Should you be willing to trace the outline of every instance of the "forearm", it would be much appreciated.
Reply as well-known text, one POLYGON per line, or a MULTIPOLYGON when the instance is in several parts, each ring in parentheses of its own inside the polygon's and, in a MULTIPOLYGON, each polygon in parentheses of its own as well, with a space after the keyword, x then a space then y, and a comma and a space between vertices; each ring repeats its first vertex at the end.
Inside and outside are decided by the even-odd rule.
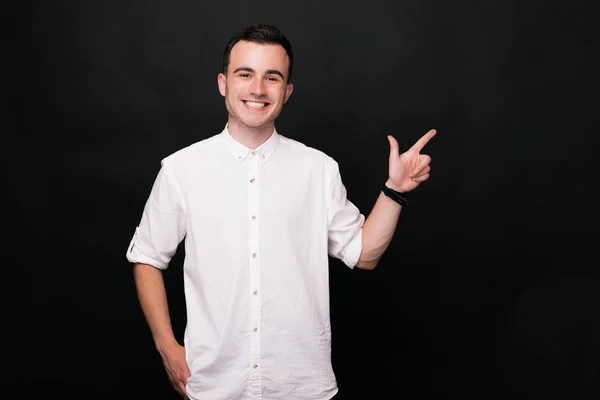
POLYGON ((363 225, 362 240, 362 244, 363 248, 358 262, 356 266, 362 269, 373 269, 377 264, 389 245, 396 229, 401 210, 401 206, 381 192, 371 212, 363 225))
POLYGON ((173 332, 169 314, 167 296, 163 278, 162 271, 150 265, 138 263, 134 265, 134 277, 138 298, 144 315, 151 331, 156 346, 159 350, 176 342, 173 332))

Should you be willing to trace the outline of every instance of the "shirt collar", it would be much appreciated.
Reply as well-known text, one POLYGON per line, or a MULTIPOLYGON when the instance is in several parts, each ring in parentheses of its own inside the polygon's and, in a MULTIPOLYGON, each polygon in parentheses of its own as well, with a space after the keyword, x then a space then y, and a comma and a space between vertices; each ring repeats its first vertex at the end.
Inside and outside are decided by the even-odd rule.
POLYGON ((255 149, 250 149, 237 141, 228 133, 227 125, 221 134, 224 145, 234 158, 240 162, 242 161, 251 154, 256 155, 264 162, 268 160, 275 150, 280 140, 279 135, 274 127, 273 132, 269 139, 255 149))

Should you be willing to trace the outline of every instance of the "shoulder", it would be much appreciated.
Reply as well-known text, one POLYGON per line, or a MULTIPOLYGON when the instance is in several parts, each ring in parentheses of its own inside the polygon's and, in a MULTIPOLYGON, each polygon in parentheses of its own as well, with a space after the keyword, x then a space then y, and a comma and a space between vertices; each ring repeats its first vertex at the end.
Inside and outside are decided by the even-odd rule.
POLYGON ((280 145, 288 152, 295 156, 301 157, 306 160, 312 160, 320 163, 326 166, 336 166, 337 162, 330 156, 321 150, 307 145, 301 142, 282 135, 280 133, 280 145))
POLYGON ((172 153, 164 157, 161 161, 161 166, 176 170, 181 168, 184 169, 192 163, 195 163, 211 154, 214 154, 214 150, 217 145, 220 134, 215 134, 215 135, 191 144, 172 153))

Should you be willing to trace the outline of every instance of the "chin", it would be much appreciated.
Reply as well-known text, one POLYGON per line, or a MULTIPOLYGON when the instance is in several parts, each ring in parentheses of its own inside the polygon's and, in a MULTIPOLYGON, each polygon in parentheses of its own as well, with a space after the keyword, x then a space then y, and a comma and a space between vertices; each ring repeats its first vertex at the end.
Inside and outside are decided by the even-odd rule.
POLYGON ((269 124, 271 121, 270 117, 265 119, 259 119, 261 120, 253 119, 240 119, 240 122, 244 125, 251 128, 259 128, 269 124))
POLYGON ((247 126, 253 129, 259 129, 264 127, 268 125, 269 125, 269 121, 261 123, 250 123, 244 124, 247 126))

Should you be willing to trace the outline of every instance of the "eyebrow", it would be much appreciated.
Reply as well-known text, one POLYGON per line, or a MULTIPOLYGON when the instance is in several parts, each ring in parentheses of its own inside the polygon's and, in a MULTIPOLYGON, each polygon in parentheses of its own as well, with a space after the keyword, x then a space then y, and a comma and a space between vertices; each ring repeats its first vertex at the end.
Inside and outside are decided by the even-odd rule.
MULTIPOLYGON (((270 75, 271 74, 277 75, 281 77, 283 79, 285 79, 284 75, 279 71, 277 70, 272 69, 266 71, 266 74, 270 75)), ((251 68, 247 67, 238 67, 234 72, 234 74, 238 72, 243 71, 255 73, 255 70, 251 68)))

